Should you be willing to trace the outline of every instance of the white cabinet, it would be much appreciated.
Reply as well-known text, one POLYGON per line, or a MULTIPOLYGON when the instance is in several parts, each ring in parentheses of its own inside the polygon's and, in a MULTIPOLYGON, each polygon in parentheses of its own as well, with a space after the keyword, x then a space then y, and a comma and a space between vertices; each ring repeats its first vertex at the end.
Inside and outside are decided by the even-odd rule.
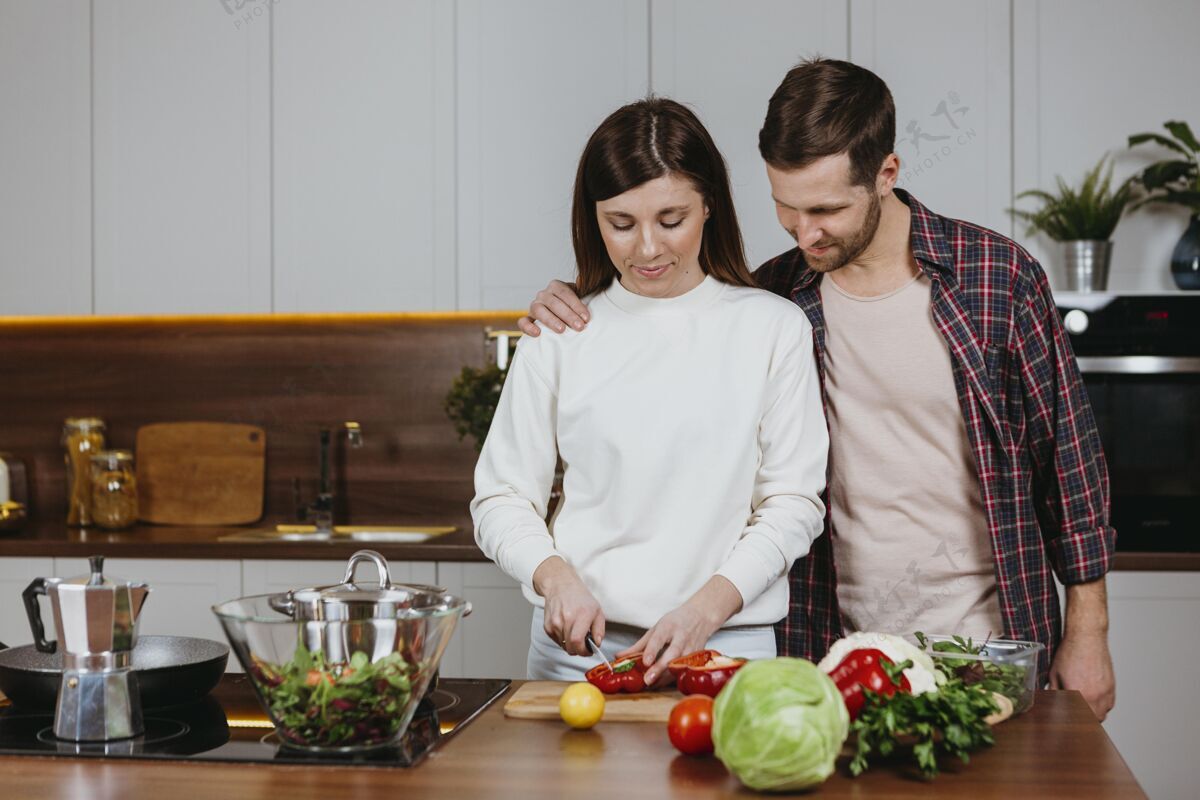
MULTIPOLYGON (((140 617, 139 634, 191 636, 225 642, 226 637, 211 608, 215 604, 239 597, 241 593, 241 563, 235 560, 168 559, 136 559, 114 558, 104 560, 104 573, 131 581, 145 582, 152 587, 140 617)), ((74 558, 55 558, 55 576, 68 577, 86 572, 86 561, 74 558)))
MULTIPOLYGON (((1053 189, 1056 174, 1075 184, 1107 151, 1115 157, 1114 179, 1121 180, 1147 164, 1173 155, 1171 151, 1146 145, 1127 151, 1127 136, 1142 132, 1166 133, 1161 126, 1167 120, 1189 120, 1194 130, 1200 122, 1196 76, 1200 69, 1200 49, 1195 48, 1195 32, 1200 29, 1200 4, 1187 0, 1135 4, 1117 0, 1026 0, 1013 4, 1014 131, 1014 190, 1053 189)), ((1170 254, 1186 226, 1187 212, 1180 207, 1163 207, 1151 213, 1139 212, 1124 219, 1115 231, 1109 290, 1175 290, 1169 271, 1170 254)), ((1048 268, 1053 285, 1062 286, 1058 252, 1040 236, 1027 244, 1048 268)))
POLYGON ((458 308, 522 308, 550 278, 569 278, 575 273, 569 223, 573 182, 579 156, 592 130, 615 108, 645 95, 649 87, 648 0, 624 0, 606 3, 553 0, 459 0, 457 14, 458 308))
POLYGON ((274 200, 275 239, 274 298, 276 311, 392 311, 454 308, 454 4, 437 0, 364 0, 348 5, 291 0, 273 6, 274 200))
MULTIPOLYGON (((254 595, 285 591, 302 587, 325 586, 340 583, 344 576, 347 560, 326 561, 294 560, 246 560, 241 562, 242 574, 242 595, 254 595)), ((393 582, 406 582, 435 585, 437 581, 437 567, 433 562, 418 562, 388 561, 389 574, 393 582)), ((371 563, 362 563, 357 567, 356 580, 374 582, 377 578, 377 571, 371 563)))
MULTIPOLYGON (((1118 179, 1168 153, 1148 147, 1127 151, 1127 136, 1190 115, 1200 54, 1193 44, 1200 4, 1183 0, 1136 4, 1114 0, 965 0, 760 0, 751 7, 728 0, 363 0, 348 6, 305 0, 163 2, 156 0, 30 0, 0 5, 0 315, 522 308, 548 279, 573 273, 568 221, 575 164, 589 132, 614 108, 653 90, 694 105, 728 159, 749 256, 755 265, 790 244, 775 222, 755 141, 769 95, 793 61, 813 53, 852 60, 880 73, 895 93, 902 186, 941 212, 1007 232, 1015 230, 1006 210, 1019 190, 1052 187, 1055 174, 1074 181, 1107 150, 1116 156, 1118 179), (1113 53, 1166 54, 1170 70, 1153 58, 1114 58, 1113 53)), ((1111 289, 1171 290, 1167 263, 1187 219, 1181 208, 1130 215, 1116 231, 1111 289)), ((1016 231, 1059 284, 1058 256, 1041 240, 1016 231)))
POLYGON ((37 0, 37 2, 0 2, 0 300, 0 314, 89 314, 92 310, 91 238, 90 23, 89 0, 37 0))
POLYGON ((449 592, 467 599, 472 604, 472 613, 461 621, 442 658, 440 673, 448 677, 495 678, 512 678, 521 679, 526 678, 532 607, 522 594, 520 585, 491 563, 469 562, 438 562, 438 583, 449 592))
MULTIPOLYGON (((53 558, 4 557, 0 559, 0 642, 10 647, 32 643, 33 638, 21 594, 35 577, 55 577, 53 558)), ((53 617, 49 603, 42 597, 42 619, 47 639, 55 639, 53 617)), ((83 573, 81 569, 74 574, 83 573)))
POLYGON ((1104 724, 1107 732, 1148 795, 1156 800, 1195 798, 1196 719, 1200 719, 1200 694, 1196 694, 1193 665, 1200 663, 1200 638, 1197 634, 1197 622, 1200 618, 1200 572, 1110 572, 1107 579, 1109 600, 1110 644, 1116 676, 1116 705, 1104 724))
POLYGON ((745 5, 724 0, 656 0, 651 5, 652 88, 655 92, 685 103, 700 117, 727 161, 739 220, 751 269, 796 245, 778 224, 763 162, 757 150, 758 134, 771 96, 790 68, 802 58, 818 54, 831 58, 847 57, 848 0, 758 0, 750 13, 745 5))
MULTIPOLYGON (((162 2, 158 0, 93 0, 92 7, 92 99, 95 314, 270 312, 270 33, 267 21, 256 19, 238 28, 219 2, 162 2)), ((37 75, 30 64, 20 71, 37 75)), ((85 3, 81 18, 89 20, 85 3)))
POLYGON ((1011 204, 1011 55, 1010 4, 983 1, 923 0, 898 4, 881 0, 856 0, 850 7, 850 59, 884 78, 892 92, 896 107, 897 153, 902 163, 898 187, 908 190, 933 211, 962 219, 1008 234, 1013 225, 1005 209, 1011 204))

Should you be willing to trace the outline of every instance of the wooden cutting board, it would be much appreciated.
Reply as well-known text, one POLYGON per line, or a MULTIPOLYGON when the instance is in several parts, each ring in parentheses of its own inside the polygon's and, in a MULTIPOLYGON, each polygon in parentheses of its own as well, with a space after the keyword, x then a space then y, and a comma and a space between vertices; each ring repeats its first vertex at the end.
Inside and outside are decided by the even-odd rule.
POLYGON ((263 507, 266 435, 263 429, 253 425, 207 422, 160 423, 143 426, 137 431, 135 460, 138 483, 139 518, 146 522, 168 525, 238 525, 256 522, 262 517, 263 507))
MULTIPOLYGON (((605 708, 602 720, 609 722, 653 722, 666 723, 673 707, 684 695, 672 689, 629 694, 605 695, 605 708)), ((503 711, 506 717, 526 719, 560 719, 559 700, 564 690, 571 684, 567 682, 545 681, 531 681, 522 685, 505 704, 503 711)), ((1005 697, 996 695, 1001 711, 987 718, 987 722, 994 726, 1009 718, 1013 712, 1012 703, 1005 697)))
MULTIPOLYGON (((672 708, 684 695, 672 689, 649 691, 640 693, 605 695, 604 722, 667 722, 672 708)), ((559 700, 564 690, 571 684, 567 682, 547 681, 531 681, 522 685, 505 704, 503 711, 505 716, 526 719, 560 719, 559 700)))

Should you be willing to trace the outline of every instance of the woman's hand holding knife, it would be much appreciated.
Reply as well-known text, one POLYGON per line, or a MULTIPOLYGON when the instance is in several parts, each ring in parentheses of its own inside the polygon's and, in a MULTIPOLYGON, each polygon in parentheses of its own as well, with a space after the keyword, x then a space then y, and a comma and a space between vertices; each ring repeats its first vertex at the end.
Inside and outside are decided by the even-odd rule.
POLYGON ((545 599, 545 630, 548 636, 570 655, 589 656, 593 652, 585 640, 589 633, 598 645, 605 635, 605 618, 598 602, 584 584, 572 567, 561 557, 550 557, 537 567, 533 576, 533 589, 545 599))

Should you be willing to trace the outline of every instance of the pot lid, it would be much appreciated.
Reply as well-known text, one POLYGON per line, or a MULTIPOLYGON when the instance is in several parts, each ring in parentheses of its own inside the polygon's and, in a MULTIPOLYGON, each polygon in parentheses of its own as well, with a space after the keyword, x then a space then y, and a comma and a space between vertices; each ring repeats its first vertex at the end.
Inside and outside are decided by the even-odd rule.
POLYGON ((439 587, 421 585, 393 584, 390 579, 387 562, 380 553, 370 550, 360 550, 350 557, 342 584, 299 589, 272 596, 269 601, 272 609, 298 620, 320 620, 388 618, 415 612, 443 610, 463 601, 449 595, 439 587), (355 572, 358 565, 365 562, 374 563, 378 571, 377 582, 355 582, 355 572))

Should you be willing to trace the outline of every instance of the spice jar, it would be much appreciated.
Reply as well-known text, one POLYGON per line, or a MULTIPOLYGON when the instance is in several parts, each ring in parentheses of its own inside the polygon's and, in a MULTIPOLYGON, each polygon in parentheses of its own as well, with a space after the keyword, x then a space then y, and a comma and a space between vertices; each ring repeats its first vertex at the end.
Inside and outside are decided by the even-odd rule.
POLYGON ((105 422, 95 418, 69 418, 64 421, 62 441, 66 450, 65 462, 66 466, 68 507, 67 525, 86 526, 91 525, 90 504, 90 457, 105 448, 105 422))
POLYGON ((137 492, 132 453, 127 450, 101 451, 91 457, 90 496, 92 522, 102 528, 113 530, 130 527, 136 522, 138 511, 137 492))

